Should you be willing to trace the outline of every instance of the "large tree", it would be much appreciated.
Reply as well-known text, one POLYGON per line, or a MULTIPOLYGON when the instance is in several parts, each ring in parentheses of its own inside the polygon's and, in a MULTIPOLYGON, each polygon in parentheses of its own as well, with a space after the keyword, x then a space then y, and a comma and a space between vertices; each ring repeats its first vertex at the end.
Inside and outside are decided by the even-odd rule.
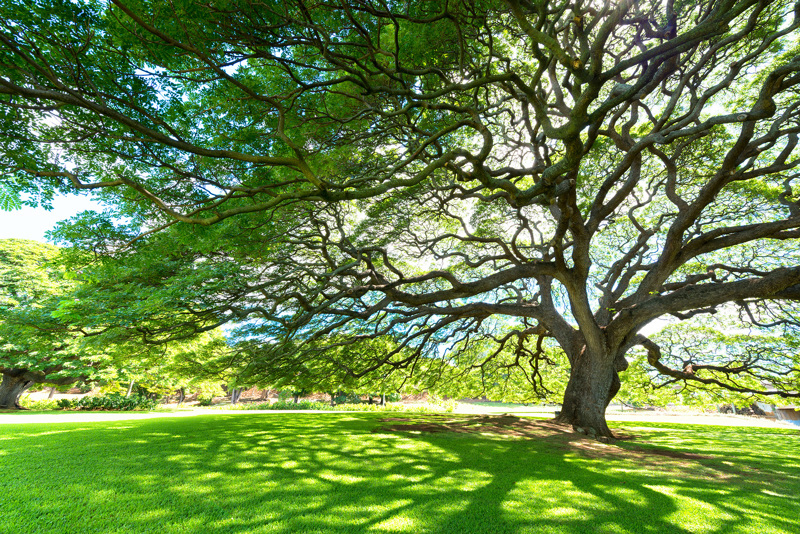
POLYGON ((758 392, 770 387, 735 382, 737 372, 768 379, 799 372, 792 358, 771 358, 769 366, 722 351, 711 363, 678 364, 641 330, 662 316, 688 318, 722 309, 738 309, 744 325, 794 329, 800 287, 797 135, 800 130, 800 3, 790 0, 643 0, 597 1, 462 0, 200 1, 121 0, 97 1, 45 0, 5 3, 0 10, 0 98, 5 195, 46 195, 54 189, 94 189, 120 207, 106 218, 85 219, 74 240, 101 253, 118 254, 126 242, 136 251, 159 239, 176 239, 205 259, 193 265, 234 260, 242 275, 209 282, 208 298, 191 300, 186 316, 205 310, 216 319, 258 323, 266 345, 278 337, 312 339, 317 356, 319 341, 389 336, 402 341, 379 361, 348 358, 337 363, 356 377, 382 366, 458 368, 459 362, 498 374, 514 365, 528 365, 533 385, 552 340, 565 352, 571 369, 559 420, 608 437, 603 411, 618 390, 628 351, 643 345, 655 370, 679 381, 703 381, 758 392), (109 217, 126 217, 127 227, 110 230, 109 217))

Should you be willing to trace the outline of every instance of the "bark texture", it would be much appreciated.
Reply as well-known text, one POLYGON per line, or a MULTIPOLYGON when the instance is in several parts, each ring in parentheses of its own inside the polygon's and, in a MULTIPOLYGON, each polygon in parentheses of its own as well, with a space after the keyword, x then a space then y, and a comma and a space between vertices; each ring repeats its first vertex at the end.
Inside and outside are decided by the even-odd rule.
POLYGON ((559 423, 568 424, 578 431, 583 430, 589 435, 613 437, 611 432, 605 420, 605 411, 612 389, 614 372, 613 362, 601 355, 585 352, 577 358, 571 369, 570 376, 564 396, 561 412, 556 419, 559 423))
POLYGON ((34 382, 25 378, 23 374, 3 373, 0 385, 0 409, 24 409, 19 403, 19 399, 24 392, 34 384, 34 382))
POLYGON ((619 374, 629 367, 623 353, 612 355, 585 350, 574 360, 565 393, 561 411, 556 418, 556 422, 570 425, 577 431, 593 437, 614 437, 606 422, 605 415, 606 408, 619 390, 621 385, 619 374))
POLYGON ((48 371, 53 372, 57 372, 61 370, 60 366, 44 371, 32 371, 28 369, 18 368, 0 368, 0 373, 2 376, 2 381, 0 381, 0 409, 24 409, 19 404, 19 400, 22 394, 28 389, 35 384, 40 384, 44 383, 56 386, 61 386, 87 380, 87 376, 75 377, 58 377, 48 376, 48 371))

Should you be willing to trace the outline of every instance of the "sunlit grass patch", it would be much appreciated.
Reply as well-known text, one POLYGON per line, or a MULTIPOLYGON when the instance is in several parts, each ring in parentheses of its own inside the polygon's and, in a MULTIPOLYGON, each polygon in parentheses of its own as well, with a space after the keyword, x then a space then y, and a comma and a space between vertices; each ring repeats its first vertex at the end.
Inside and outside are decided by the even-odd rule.
MULTIPOLYGON (((0 480, 0 532, 54 533, 91 532, 134 533, 231 532, 262 533, 331 532, 575 533, 710 532, 769 534, 800 531, 800 433, 794 431, 631 423, 620 431, 634 438, 611 446, 582 441, 582 448, 536 433, 533 425, 525 436, 484 433, 485 423, 468 425, 475 433, 386 431, 385 414, 240 414, 109 422, 0 426, 0 464, 8 475, 0 480)), ((470 416, 414 416, 415 421, 471 422, 470 416)))

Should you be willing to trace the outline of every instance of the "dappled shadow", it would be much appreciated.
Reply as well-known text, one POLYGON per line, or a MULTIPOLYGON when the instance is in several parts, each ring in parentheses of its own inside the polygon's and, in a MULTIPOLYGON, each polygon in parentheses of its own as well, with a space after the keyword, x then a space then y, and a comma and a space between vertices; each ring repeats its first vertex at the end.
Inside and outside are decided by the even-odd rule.
POLYGON ((589 457, 606 457, 611 456, 642 459, 652 456, 657 456, 687 460, 714 459, 714 456, 665 449, 647 448, 638 448, 635 435, 616 433, 617 440, 599 442, 573 430, 568 426, 553 421, 518 417, 511 414, 470 416, 438 415, 420 415, 409 417, 381 417, 380 422, 401 422, 375 428, 372 432, 435 433, 446 432, 450 433, 492 435, 530 439, 558 444, 582 451, 589 457), (621 439, 632 442, 627 448, 612 446, 621 439))
POLYGON ((112 532, 452 532, 456 533, 589 532, 789 532, 798 530, 798 521, 787 512, 797 507, 800 439, 797 434, 765 434, 749 430, 731 433, 708 427, 684 433, 657 430, 637 432, 636 439, 615 445, 599 444, 568 433, 535 436, 548 429, 540 423, 521 423, 532 435, 505 435, 483 430, 476 433, 440 432, 399 433, 384 427, 414 421, 379 421, 379 415, 314 414, 268 415, 237 414, 110 423, 25 427, 26 439, 0 441, 0 464, 30 466, 24 479, 0 482, 0 493, 12 499, 1 507, 30 532, 77 532, 91 529, 112 532), (725 445, 704 451, 715 434, 724 434, 725 445), (747 471, 735 458, 751 458, 760 471, 747 471), (725 457, 726 446, 738 450, 737 456, 725 457), (699 458, 669 457, 679 454, 696 454, 699 458), (58 471, 49 467, 63 461, 58 471), (726 482, 714 474, 726 473, 726 482))

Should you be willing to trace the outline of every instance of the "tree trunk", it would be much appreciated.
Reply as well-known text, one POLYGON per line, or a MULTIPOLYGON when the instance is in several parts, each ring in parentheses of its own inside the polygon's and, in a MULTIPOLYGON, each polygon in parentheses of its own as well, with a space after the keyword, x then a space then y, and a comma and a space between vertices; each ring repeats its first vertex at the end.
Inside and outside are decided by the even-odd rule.
POLYGON ((295 404, 298 404, 299 402, 299 398, 300 394, 296 392, 295 393, 293 396, 293 400, 295 404))
POLYGON ((237 404, 240 398, 242 391, 241 389, 237 388, 233 388, 231 394, 231 401, 233 405, 237 404))
POLYGON ((35 383, 25 379, 20 376, 14 376, 10 374, 3 373, 0 385, 0 409, 16 409, 20 410, 25 409, 18 403, 22 394, 35 383))
POLYGON ((129 386, 126 394, 126 398, 129 398, 131 395, 134 385, 134 380, 130 380, 129 386))
POLYGON ((48 399, 52 399, 54 396, 56 390, 56 386, 51 386, 50 391, 48 397, 48 399))
POLYGON ((556 418, 556 422, 570 425, 577 431, 594 438, 602 437, 614 438, 606 422, 605 409, 621 387, 618 372, 628 367, 623 356, 614 357, 604 354, 595 354, 585 349, 573 362, 560 414, 556 418))
POLYGON ((381 406, 385 407, 386 405, 386 398, 385 393, 381 393, 380 404, 381 406))
POLYGON ((181 387, 179 390, 179 395, 178 404, 179 406, 182 405, 186 397, 185 392, 185 388, 181 387))
POLYGON ((335 406, 335 392, 330 392, 330 406, 335 406))

